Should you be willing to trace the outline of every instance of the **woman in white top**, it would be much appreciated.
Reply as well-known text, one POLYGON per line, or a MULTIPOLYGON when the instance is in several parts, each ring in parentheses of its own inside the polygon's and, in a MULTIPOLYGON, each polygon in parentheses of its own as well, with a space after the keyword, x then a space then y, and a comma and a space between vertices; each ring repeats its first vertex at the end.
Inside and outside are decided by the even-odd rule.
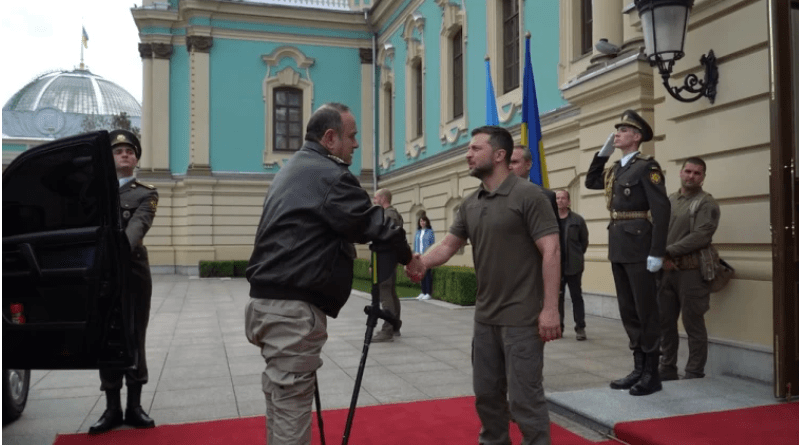
MULTIPOLYGON (((423 212, 418 221, 417 230, 414 243, 414 253, 424 254, 426 250, 435 243, 435 236, 429 220, 423 212)), ((425 300, 431 299, 432 287, 432 277, 431 270, 427 270, 421 282, 422 293, 416 299, 425 300)))

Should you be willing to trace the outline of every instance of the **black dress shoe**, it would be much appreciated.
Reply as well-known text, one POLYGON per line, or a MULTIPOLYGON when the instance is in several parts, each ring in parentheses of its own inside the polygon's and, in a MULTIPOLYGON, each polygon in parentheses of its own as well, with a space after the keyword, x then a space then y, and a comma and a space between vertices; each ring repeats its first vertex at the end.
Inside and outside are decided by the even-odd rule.
POLYGON ((136 428, 151 428, 155 427, 155 421, 146 414, 141 406, 138 406, 134 408, 130 408, 126 409, 124 421, 125 424, 136 428))
POLYGON ((98 434, 106 432, 123 424, 123 414, 121 409, 106 409, 98 421, 89 428, 89 434, 98 434))

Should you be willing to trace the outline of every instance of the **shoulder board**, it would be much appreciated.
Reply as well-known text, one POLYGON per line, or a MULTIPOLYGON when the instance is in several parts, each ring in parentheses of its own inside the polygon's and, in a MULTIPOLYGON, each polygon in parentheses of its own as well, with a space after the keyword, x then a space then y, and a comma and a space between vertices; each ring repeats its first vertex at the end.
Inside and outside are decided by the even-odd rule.
POLYGON ((642 154, 637 157, 643 160, 649 161, 654 160, 654 157, 651 155, 642 155, 642 154))
POLYGON ((156 187, 152 185, 143 183, 136 180, 135 182, 139 185, 148 189, 152 190, 156 190, 156 187))

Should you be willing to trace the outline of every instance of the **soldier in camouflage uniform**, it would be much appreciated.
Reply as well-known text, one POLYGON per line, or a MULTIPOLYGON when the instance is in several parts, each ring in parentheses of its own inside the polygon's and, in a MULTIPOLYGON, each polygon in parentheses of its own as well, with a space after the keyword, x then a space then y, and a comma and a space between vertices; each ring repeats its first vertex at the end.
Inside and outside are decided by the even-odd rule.
POLYGON ((634 358, 634 369, 628 376, 611 382, 612 389, 629 389, 631 395, 647 395, 662 389, 658 371, 658 361, 660 350, 660 319, 656 293, 655 274, 661 267, 665 251, 670 208, 660 165, 650 156, 641 155, 638 150, 640 143, 652 140, 653 131, 644 119, 631 109, 622 114, 620 122, 615 125, 617 132, 611 135, 605 145, 593 159, 586 176, 586 187, 590 189, 604 189, 611 219, 608 229, 609 257, 612 267, 621 318, 629 339, 634 358), (622 158, 605 170, 605 164, 616 147, 622 150, 622 158))
POLYGON ((123 424, 139 428, 151 428, 155 426, 154 421, 146 414, 141 406, 141 398, 142 386, 148 382, 148 373, 145 350, 145 341, 150 309, 152 286, 147 250, 143 244, 143 238, 151 227, 157 209, 158 195, 155 187, 139 182, 134 175, 134 170, 141 156, 141 146, 137 136, 126 130, 113 130, 109 135, 120 186, 119 190, 122 222, 122 226, 130 244, 132 269, 128 285, 130 296, 134 304, 134 335, 138 344, 139 356, 138 367, 134 370, 123 371, 112 369, 100 369, 101 388, 106 394, 107 407, 100 419, 90 427, 89 433, 95 434, 105 432, 123 424), (124 375, 128 389, 126 410, 123 418, 120 395, 124 375))
POLYGON ((708 352, 708 338, 704 315, 709 309, 710 283, 704 280, 700 269, 701 251, 709 246, 719 223, 720 213, 719 206, 713 197, 702 189, 706 171, 706 164, 701 158, 691 157, 685 161, 680 172, 681 190, 670 195, 671 213, 662 281, 658 296, 662 329, 660 373, 662 380, 677 380, 677 355, 679 343, 677 323, 680 313, 688 339, 689 352, 684 378, 703 378, 708 352))
MULTIPOLYGON (((389 278, 379 284, 379 290, 381 305, 384 310, 392 313, 396 317, 401 327, 400 312, 400 301, 396 292, 396 269, 389 278)), ((392 195, 389 189, 384 188, 377 190, 373 199, 373 203, 384 208, 384 214, 385 218, 391 221, 393 226, 403 227, 404 222, 402 217, 391 204, 392 195)), ((394 336, 400 336, 399 325, 396 331, 388 321, 384 321, 383 325, 380 331, 373 337, 372 342, 392 342, 394 336)))

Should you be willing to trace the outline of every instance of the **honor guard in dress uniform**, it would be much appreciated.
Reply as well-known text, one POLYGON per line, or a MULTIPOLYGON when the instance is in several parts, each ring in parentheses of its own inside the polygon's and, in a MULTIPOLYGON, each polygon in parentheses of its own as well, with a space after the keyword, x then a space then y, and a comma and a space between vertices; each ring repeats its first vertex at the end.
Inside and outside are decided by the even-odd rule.
POLYGON ((648 395, 663 388, 657 371, 660 348, 660 322, 656 291, 655 273, 662 267, 670 213, 670 204, 665 188, 663 174, 659 165, 651 156, 640 155, 639 144, 653 139, 653 131, 647 122, 633 110, 627 110, 622 114, 620 122, 615 125, 617 131, 610 136, 603 147, 595 156, 587 172, 586 187, 590 189, 604 189, 611 220, 608 227, 609 259, 611 261, 621 318, 629 339, 634 358, 634 369, 628 376, 611 382, 610 387, 614 389, 629 389, 631 395, 648 395), (608 168, 604 167, 615 148, 622 150, 622 158, 608 168))
POLYGON ((114 130, 109 133, 110 142, 120 186, 119 190, 122 222, 122 226, 130 244, 132 273, 129 278, 130 297, 134 303, 134 332, 139 350, 138 367, 134 370, 123 371, 112 369, 100 369, 101 390, 105 391, 107 407, 99 420, 88 431, 93 434, 104 432, 123 424, 139 428, 151 428, 155 426, 154 421, 146 414, 141 406, 141 398, 142 386, 148 382, 148 373, 145 350, 145 340, 151 303, 152 283, 147 251, 143 243, 143 238, 151 227, 157 209, 158 197, 155 187, 139 182, 134 175, 134 170, 141 156, 141 146, 137 136, 126 130, 114 130), (127 406, 123 417, 120 397, 123 375, 127 386, 127 406))

